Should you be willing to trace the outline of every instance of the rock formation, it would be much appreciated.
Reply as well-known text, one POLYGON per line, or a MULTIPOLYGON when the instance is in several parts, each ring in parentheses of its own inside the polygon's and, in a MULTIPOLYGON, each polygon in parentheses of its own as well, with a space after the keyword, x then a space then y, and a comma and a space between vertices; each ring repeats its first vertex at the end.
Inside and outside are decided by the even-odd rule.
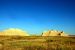
POLYGON ((50 30, 48 31, 46 31, 42 33, 42 36, 69 36, 66 34, 62 31, 50 30))
POLYGON ((14 28, 10 28, 10 29, 5 30, 1 32, 0 31, 0 35, 11 36, 29 36, 29 34, 28 33, 23 31, 24 30, 14 28))

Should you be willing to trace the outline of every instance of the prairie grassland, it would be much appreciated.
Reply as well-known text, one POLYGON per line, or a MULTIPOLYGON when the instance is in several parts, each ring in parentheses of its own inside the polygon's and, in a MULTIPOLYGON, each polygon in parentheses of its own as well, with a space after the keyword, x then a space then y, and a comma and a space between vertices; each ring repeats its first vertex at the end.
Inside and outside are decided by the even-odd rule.
POLYGON ((75 37, 59 37, 61 36, 57 37, 49 37, 35 36, 28 36, 24 37, 18 36, 0 36, 0 50, 75 50, 75 37))

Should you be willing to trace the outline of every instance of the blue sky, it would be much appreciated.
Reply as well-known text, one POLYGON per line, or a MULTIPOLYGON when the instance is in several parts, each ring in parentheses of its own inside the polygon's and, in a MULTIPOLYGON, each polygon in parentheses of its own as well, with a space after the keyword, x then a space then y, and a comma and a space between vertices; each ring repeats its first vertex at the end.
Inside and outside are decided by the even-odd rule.
POLYGON ((24 30, 30 33, 31 34, 39 34, 45 30, 50 30, 48 29, 52 30, 50 29, 58 30, 62 31, 62 30, 70 34, 74 34, 75 33, 74 29, 75 31, 75 21, 74 23, 75 19, 75 1, 73 0, 0 0, 0 30, 2 30, 10 28, 19 28, 24 30))

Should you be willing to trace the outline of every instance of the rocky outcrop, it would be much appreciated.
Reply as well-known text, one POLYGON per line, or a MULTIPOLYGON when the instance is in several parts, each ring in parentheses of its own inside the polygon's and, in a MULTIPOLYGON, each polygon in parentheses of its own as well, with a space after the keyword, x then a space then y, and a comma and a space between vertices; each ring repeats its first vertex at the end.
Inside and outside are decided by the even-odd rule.
POLYGON ((66 34, 62 31, 50 30, 48 31, 46 31, 42 33, 42 36, 69 36, 66 34))

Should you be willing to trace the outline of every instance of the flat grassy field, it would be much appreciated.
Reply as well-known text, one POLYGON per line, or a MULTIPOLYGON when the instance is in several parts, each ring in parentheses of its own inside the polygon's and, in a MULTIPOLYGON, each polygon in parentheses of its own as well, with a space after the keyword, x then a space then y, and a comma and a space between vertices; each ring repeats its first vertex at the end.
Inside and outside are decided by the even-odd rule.
POLYGON ((35 36, 28 36, 30 37, 26 36, 28 37, 14 36, 0 36, 0 50, 75 50, 75 37, 59 37, 61 36, 57 37, 49 37, 35 36))

